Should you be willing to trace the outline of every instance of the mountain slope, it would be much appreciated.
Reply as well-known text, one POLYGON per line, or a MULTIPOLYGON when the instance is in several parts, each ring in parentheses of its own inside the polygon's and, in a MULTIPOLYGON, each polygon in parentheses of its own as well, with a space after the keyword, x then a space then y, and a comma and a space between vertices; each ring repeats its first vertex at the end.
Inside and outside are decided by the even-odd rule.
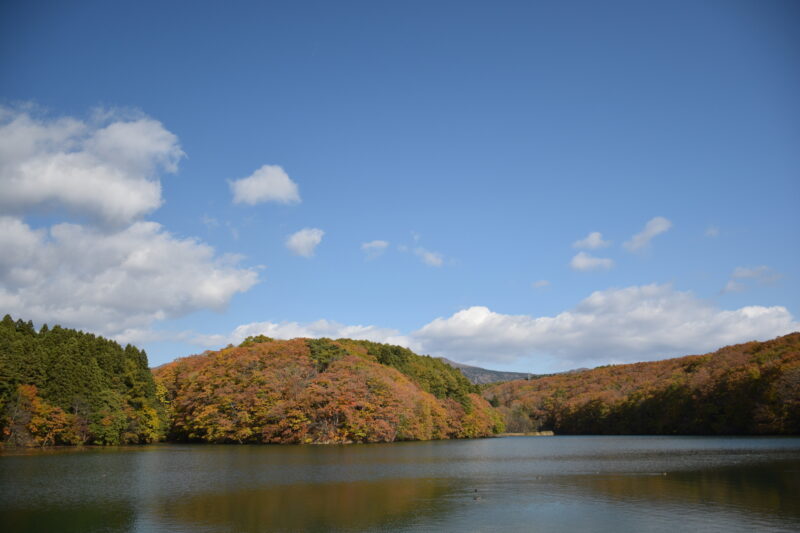
POLYGON ((492 370, 456 362, 440 356, 438 359, 451 366, 460 370, 469 381, 474 384, 479 385, 530 378, 536 376, 527 373, 500 371, 492 370))
POLYGON ((172 422, 168 438, 179 441, 254 443, 323 443, 382 442, 487 436, 503 430, 499 415, 459 372, 432 358, 417 355, 404 348, 363 341, 319 339, 298 339, 279 341, 263 337, 247 340, 239 346, 180 359, 153 370, 155 378, 167 391, 166 397, 172 422))
POLYGON ((565 434, 800 434, 800 333, 793 333, 767 342, 752 342, 723 348, 713 353, 646 363, 607 366, 575 373, 550 376, 527 381, 515 381, 488 387, 483 395, 504 414, 508 432, 549 430, 565 434))

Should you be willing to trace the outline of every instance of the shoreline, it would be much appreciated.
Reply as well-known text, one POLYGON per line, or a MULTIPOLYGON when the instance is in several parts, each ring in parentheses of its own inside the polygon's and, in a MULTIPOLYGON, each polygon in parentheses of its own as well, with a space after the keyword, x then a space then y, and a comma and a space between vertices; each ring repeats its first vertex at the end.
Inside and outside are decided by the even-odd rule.
POLYGON ((555 436, 554 431, 546 431, 529 432, 511 433, 500 433, 495 436, 497 437, 501 437, 524 436, 555 436))

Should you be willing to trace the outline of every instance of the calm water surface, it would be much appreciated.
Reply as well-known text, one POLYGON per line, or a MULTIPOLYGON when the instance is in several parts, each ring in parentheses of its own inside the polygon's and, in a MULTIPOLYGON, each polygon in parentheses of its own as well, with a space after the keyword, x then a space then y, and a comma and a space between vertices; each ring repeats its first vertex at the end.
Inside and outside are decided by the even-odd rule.
POLYGON ((342 446, 244 446, 166 445, 132 448, 42 451, 20 454, 5 452, 0 458, 0 529, 5 532, 152 532, 375 531, 510 531, 541 532, 606 531, 610 532, 709 531, 800 531, 800 438, 568 437, 510 437, 495 439, 342 446))

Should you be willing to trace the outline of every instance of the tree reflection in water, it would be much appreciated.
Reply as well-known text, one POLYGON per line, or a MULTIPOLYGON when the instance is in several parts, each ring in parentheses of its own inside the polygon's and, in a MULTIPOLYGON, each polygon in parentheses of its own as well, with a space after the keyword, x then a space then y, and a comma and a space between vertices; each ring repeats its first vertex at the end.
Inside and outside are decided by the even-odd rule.
POLYGON ((388 529, 401 526, 407 519, 445 513, 443 497, 451 491, 449 485, 440 479, 386 479, 374 482, 318 483, 306 483, 255 489, 205 493, 157 504, 153 510, 157 516, 155 520, 167 528, 176 527, 185 530, 221 527, 225 530, 246 532, 269 531, 324 531, 348 529, 388 529))

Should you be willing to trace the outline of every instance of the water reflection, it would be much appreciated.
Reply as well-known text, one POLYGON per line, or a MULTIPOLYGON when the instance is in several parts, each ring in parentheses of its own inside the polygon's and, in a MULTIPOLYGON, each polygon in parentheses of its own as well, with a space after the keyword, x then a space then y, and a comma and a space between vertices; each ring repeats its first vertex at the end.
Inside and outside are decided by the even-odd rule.
POLYGON ((578 478, 566 477, 558 481, 569 491, 588 491, 597 496, 616 501, 641 501, 656 504, 718 506, 760 514, 790 517, 800 520, 800 508, 797 496, 800 492, 800 478, 796 470, 796 463, 781 461, 765 465, 753 466, 748 465, 717 468, 697 471, 681 471, 669 473, 582 476, 578 478))
POLYGON ((439 500, 450 491, 445 482, 429 479, 396 479, 377 482, 328 483, 320 484, 296 484, 251 490, 239 490, 220 493, 208 493, 156 504, 150 511, 157 515, 154 520, 169 527, 185 526, 182 530, 189 531, 215 526, 229 530, 248 532, 265 531, 323 531, 353 529, 391 529, 402 526, 407 515, 417 518, 446 511, 439 500))
POLYGON ((686 531, 800 531, 800 438, 553 437, 329 447, 299 446, 162 446, 0 455, 0 521, 3 531, 255 532, 260 531, 570 531, 649 531, 674 533, 676 522, 686 531))
POLYGON ((0 510, 0 523, 4 532, 37 532, 82 533, 94 531, 107 531, 111 532, 132 530, 136 515, 133 506, 123 503, 107 505, 55 505, 0 510))

